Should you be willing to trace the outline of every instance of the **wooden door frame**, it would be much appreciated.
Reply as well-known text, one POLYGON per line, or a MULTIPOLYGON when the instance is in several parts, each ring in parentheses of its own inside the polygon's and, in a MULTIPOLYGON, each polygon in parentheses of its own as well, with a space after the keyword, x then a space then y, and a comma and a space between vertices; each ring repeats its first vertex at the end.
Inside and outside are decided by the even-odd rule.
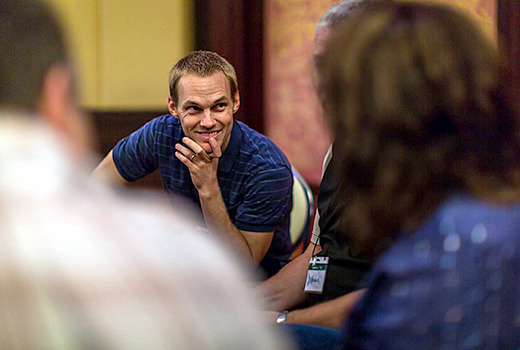
POLYGON ((236 119, 243 121, 249 126, 262 133, 265 129, 264 120, 264 94, 263 90, 264 60, 264 4, 263 0, 195 0, 196 22, 196 49, 214 51, 226 58, 234 67, 237 74, 241 99, 241 105, 236 119))

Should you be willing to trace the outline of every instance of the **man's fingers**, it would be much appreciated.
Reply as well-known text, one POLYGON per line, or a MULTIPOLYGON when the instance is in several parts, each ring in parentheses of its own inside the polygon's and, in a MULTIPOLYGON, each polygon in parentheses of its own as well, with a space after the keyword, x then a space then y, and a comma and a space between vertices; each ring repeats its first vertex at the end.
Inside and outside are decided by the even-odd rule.
POLYGON ((209 162, 215 158, 220 158, 222 155, 222 151, 218 143, 215 139, 209 139, 209 145, 211 149, 211 152, 207 153, 203 147, 188 137, 185 137, 181 140, 184 142, 185 146, 181 144, 176 144, 175 147, 178 152, 179 152, 190 161, 195 161, 197 158, 204 161, 209 162), (195 157, 192 155, 196 155, 195 157))
POLYGON ((187 137, 184 137, 182 141, 183 141, 188 148, 195 154, 197 155, 197 157, 201 159, 206 161, 210 161, 211 159, 206 152, 203 147, 191 139, 187 137))
POLYGON ((183 156, 189 160, 192 160, 193 157, 196 153, 191 150, 188 148, 178 143, 178 144, 175 145, 175 148, 179 154, 183 156))
POLYGON ((190 169, 191 169, 190 166, 194 166, 193 165, 189 158, 187 157, 182 153, 178 151, 174 153, 177 159, 178 159, 190 169))
POLYGON ((212 157, 215 158, 220 158, 222 155, 222 151, 216 140, 212 138, 212 139, 209 140, 209 143, 212 149, 212 157))
POLYGON ((197 143, 193 140, 187 137, 184 137, 182 140, 187 147, 195 153, 198 154, 202 151, 204 151, 202 147, 197 143))

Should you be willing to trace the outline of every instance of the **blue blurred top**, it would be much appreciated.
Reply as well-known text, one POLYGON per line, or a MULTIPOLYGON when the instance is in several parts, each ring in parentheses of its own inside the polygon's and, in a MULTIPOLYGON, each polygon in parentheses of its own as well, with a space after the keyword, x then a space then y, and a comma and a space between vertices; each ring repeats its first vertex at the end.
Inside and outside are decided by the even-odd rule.
POLYGON ((405 232, 397 242, 378 261, 369 277, 369 288, 366 295, 353 311, 346 325, 347 349, 520 349, 520 205, 496 205, 476 200, 468 196, 458 195, 447 200, 416 232, 405 232))

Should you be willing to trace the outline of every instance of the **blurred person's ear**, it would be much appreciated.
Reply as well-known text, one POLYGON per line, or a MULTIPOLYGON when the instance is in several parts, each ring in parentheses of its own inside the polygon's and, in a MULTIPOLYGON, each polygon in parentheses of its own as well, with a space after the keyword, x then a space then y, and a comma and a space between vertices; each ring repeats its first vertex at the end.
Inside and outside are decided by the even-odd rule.
POLYGON ((44 77, 40 100, 38 104, 38 109, 37 111, 39 116, 50 123, 54 127, 63 128, 63 124, 67 122, 64 120, 67 108, 70 103, 68 100, 71 96, 71 79, 69 71, 65 66, 60 65, 56 65, 51 67, 44 77))
POLYGON ((67 144, 72 152, 74 157, 78 157, 82 158, 90 153, 92 138, 91 127, 86 118, 80 110, 76 102, 74 94, 74 81, 70 68, 63 64, 56 64, 48 70, 44 78, 43 83, 40 100, 38 103, 37 113, 39 117, 55 131, 67 144))

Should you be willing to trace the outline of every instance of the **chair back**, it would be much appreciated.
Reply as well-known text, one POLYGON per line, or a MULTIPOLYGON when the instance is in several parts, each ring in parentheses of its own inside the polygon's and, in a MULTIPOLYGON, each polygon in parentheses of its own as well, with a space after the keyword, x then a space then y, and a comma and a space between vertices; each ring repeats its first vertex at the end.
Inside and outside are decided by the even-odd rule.
POLYGON ((293 246, 293 254, 291 255, 291 259, 302 253, 307 247, 309 239, 311 219, 312 219, 314 212, 314 198, 311 190, 308 184, 298 171, 292 166, 293 181, 292 208, 290 215, 290 235, 293 246))

